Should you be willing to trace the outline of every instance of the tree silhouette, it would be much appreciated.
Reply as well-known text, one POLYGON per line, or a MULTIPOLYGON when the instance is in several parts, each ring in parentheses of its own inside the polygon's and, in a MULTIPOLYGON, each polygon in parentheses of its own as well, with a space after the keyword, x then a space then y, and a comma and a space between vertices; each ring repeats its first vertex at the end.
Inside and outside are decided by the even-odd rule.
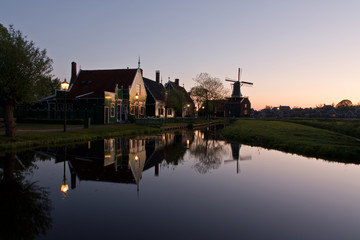
POLYGON ((51 204, 48 191, 44 188, 36 185, 36 182, 31 182, 25 179, 24 175, 20 172, 15 170, 16 157, 15 153, 8 153, 2 158, 4 165, 3 170, 3 175, 0 184, 0 200, 2 223, 0 226, 0 239, 33 239, 41 234, 45 234, 47 230, 51 228, 51 223, 52 221, 50 216, 51 204))

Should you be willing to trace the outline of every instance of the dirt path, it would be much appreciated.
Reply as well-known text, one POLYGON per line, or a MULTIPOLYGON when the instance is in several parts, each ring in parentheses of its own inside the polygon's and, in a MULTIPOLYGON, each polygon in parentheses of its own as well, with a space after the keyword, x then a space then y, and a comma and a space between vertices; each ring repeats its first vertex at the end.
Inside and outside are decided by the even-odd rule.
MULTIPOLYGON (((62 132, 63 130, 63 128, 58 128, 54 129, 16 129, 16 133, 28 133, 45 132, 62 132)), ((70 127, 72 128, 67 128, 67 130, 83 129, 82 128, 84 127, 70 127)), ((1 130, 1 134, 5 134, 5 133, 4 129, 2 132, 1 130)))

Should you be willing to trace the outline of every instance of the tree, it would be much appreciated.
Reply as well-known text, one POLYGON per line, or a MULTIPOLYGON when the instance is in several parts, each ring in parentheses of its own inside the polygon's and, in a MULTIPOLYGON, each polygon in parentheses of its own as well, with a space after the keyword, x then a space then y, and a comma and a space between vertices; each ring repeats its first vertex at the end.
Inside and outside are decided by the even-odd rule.
POLYGON ((34 90, 35 90, 34 94, 34 98, 37 100, 41 99, 50 95, 54 94, 54 93, 56 89, 60 89, 60 83, 61 85, 60 79, 57 78, 53 79, 49 76, 47 77, 40 77, 38 81, 36 82, 34 90))
POLYGON ((6 136, 11 137, 15 137, 15 123, 13 113, 17 104, 35 102, 37 83, 45 78, 51 77, 52 65, 52 61, 46 54, 46 50, 41 50, 35 46, 34 42, 26 40, 26 36, 23 36, 19 30, 15 30, 11 24, 8 30, 0 23, 0 103, 4 109, 4 119, 6 136))
POLYGON ((167 108, 173 108, 175 112, 175 117, 178 115, 182 116, 181 115, 183 108, 184 104, 185 106, 186 101, 185 97, 182 92, 175 89, 170 89, 172 90, 166 90, 165 101, 166 108, 166 112, 167 112, 167 108))
POLYGON ((341 101, 336 105, 336 108, 348 108, 352 106, 352 102, 349 100, 345 99, 341 101))
POLYGON ((195 79, 192 79, 196 82, 196 86, 194 86, 191 90, 191 95, 198 108, 207 101, 216 100, 220 100, 225 98, 225 96, 229 94, 228 90, 224 88, 223 84, 219 78, 213 77, 210 74, 206 73, 199 73, 201 74, 197 75, 195 79))

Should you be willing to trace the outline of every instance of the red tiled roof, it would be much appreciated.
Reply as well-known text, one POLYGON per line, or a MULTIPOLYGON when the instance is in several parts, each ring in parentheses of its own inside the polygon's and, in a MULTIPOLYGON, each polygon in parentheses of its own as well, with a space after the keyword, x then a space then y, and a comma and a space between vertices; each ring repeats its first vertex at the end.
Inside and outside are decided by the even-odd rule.
POLYGON ((115 69, 111 70, 81 70, 76 79, 67 96, 69 98, 74 98, 78 96, 84 95, 83 98, 104 98, 104 91, 114 92, 116 84, 118 84, 118 88, 122 87, 127 89, 130 85, 131 86, 136 74, 138 69, 115 69))

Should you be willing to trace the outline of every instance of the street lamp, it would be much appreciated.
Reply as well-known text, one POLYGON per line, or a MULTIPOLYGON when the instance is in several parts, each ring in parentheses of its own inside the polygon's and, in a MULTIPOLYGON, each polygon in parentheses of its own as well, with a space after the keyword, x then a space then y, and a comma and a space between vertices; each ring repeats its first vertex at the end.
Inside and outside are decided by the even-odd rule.
POLYGON ((66 96, 67 91, 69 87, 69 83, 67 82, 66 81, 66 77, 63 82, 61 84, 61 88, 64 92, 64 132, 66 132, 66 119, 67 115, 66 113, 67 109, 66 96))

